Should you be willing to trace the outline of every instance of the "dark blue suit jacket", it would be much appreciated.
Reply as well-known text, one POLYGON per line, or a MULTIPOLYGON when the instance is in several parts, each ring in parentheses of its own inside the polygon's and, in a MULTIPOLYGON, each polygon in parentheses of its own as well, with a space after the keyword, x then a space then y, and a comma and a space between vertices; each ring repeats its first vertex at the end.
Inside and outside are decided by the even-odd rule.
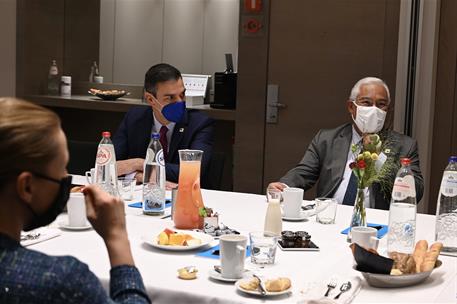
MULTIPOLYGON (((165 160, 166 164, 166 177, 168 181, 178 182, 179 172, 179 157, 178 150, 183 149, 192 149, 204 151, 201 168, 201 183, 204 188, 206 184, 208 169, 211 158, 213 143, 214 142, 213 135, 214 120, 199 111, 195 110, 187 109, 180 123, 176 123, 169 145, 169 151, 165 160)), ((152 108, 148 106, 138 106, 132 108, 127 112, 116 133, 113 140, 117 160, 123 160, 133 158, 145 158, 148 145, 150 141, 152 129, 154 121, 152 108)))

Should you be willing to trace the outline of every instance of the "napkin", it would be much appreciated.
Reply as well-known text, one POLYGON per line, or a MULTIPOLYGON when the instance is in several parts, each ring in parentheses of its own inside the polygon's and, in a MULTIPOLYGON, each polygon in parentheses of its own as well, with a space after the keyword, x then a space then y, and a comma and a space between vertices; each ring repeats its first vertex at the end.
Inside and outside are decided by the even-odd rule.
POLYGON ((35 244, 54 238, 61 235, 61 231, 59 229, 44 227, 43 227, 27 232, 21 232, 21 237, 31 234, 32 235, 39 234, 38 238, 24 240, 20 242, 22 246, 26 247, 35 244))
MULTIPOLYGON (((215 245, 217 246, 211 247, 211 248, 201 252, 197 253, 196 256, 204 257, 208 258, 219 259, 220 257, 220 245, 215 245)), ((246 248, 246 258, 250 256, 251 254, 250 246, 248 245, 246 248)))
POLYGON ((361 287, 361 281, 360 277, 353 276, 349 278, 343 278, 333 277, 337 282, 337 286, 328 293, 330 294, 326 297, 324 296, 328 288, 327 285, 332 279, 332 278, 322 282, 312 282, 308 284, 307 288, 301 291, 303 295, 304 300, 300 300, 297 304, 347 304, 351 303, 360 291, 361 287), (342 284, 349 281, 350 281, 352 285, 351 289, 341 294, 338 300, 333 298, 340 293, 340 288, 342 284))
MULTIPOLYGON (((132 203, 128 205, 129 207, 136 208, 142 208, 142 202, 135 202, 137 203, 132 203)), ((171 207, 171 203, 170 201, 166 201, 165 208, 171 207)))

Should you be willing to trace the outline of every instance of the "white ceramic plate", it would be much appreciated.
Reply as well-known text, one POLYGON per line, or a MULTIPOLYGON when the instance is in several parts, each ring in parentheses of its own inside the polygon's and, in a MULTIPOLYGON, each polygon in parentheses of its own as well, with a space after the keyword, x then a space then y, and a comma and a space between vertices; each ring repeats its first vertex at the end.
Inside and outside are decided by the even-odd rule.
MULTIPOLYGON (((389 288, 402 287, 415 285, 420 283, 426 280, 430 275, 433 270, 430 271, 412 274, 398 275, 375 274, 371 273, 365 272, 360 271, 368 284, 374 287, 389 288)), ((438 259, 435 265, 435 269, 441 266, 442 262, 438 259)), ((354 269, 358 271, 356 268, 354 265, 354 269)))
MULTIPOLYGON (((222 277, 221 273, 218 272, 213 269, 211 269, 208 273, 210 278, 221 281, 228 282, 235 282, 241 279, 241 278, 232 279, 230 278, 226 278, 222 277)), ((242 278, 252 277, 252 272, 246 269, 245 269, 242 275, 242 278)))
POLYGON ((302 221, 308 219, 309 215, 310 212, 308 211, 312 211, 314 210, 311 210, 307 211, 301 211, 299 217, 290 217, 282 216, 282 219, 288 221, 302 221))
POLYGON ((70 230, 78 231, 91 229, 93 227, 89 224, 91 223, 87 223, 87 225, 83 226, 70 226, 69 227, 68 222, 64 221, 60 222, 58 222, 58 226, 63 229, 70 230))
MULTIPOLYGON (((264 295, 261 294, 260 290, 246 290, 242 288, 239 286, 241 282, 242 282, 249 279, 244 278, 236 281, 235 285, 238 290, 244 293, 260 296, 267 297, 272 297, 282 295, 291 292, 291 287, 283 291, 277 292, 272 292, 266 291, 266 294, 264 295)), ((262 281, 266 281, 268 279, 262 279, 262 281)))
POLYGON ((151 234, 153 235, 142 236, 141 239, 147 244, 153 247, 165 250, 172 251, 185 251, 192 250, 203 247, 211 243, 215 239, 211 236, 203 233, 186 230, 174 230, 174 231, 191 235, 192 237, 200 239, 201 243, 197 245, 189 246, 165 245, 158 245, 158 235, 161 231, 151 234))

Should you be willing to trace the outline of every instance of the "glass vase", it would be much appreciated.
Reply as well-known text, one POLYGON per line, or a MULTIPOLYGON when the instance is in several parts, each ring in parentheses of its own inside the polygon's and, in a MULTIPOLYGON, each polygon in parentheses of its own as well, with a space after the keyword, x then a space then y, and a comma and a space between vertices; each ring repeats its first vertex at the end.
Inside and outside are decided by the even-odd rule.
POLYGON ((350 226, 347 239, 348 242, 351 242, 352 236, 351 238, 351 233, 352 227, 361 226, 367 226, 366 216, 366 212, 364 204, 365 195, 364 190, 363 188, 358 188, 357 190, 357 194, 356 199, 354 204, 353 213, 351 219, 350 226))

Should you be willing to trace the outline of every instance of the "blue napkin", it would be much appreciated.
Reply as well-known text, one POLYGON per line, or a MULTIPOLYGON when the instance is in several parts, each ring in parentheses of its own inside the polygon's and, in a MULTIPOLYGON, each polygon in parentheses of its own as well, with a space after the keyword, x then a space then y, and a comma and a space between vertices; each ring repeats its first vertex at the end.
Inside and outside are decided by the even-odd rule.
MULTIPOLYGON (((220 257, 220 246, 219 245, 212 247, 205 251, 197 253, 196 256, 198 256, 208 258, 219 259, 220 257)), ((251 254, 250 246, 248 245, 246 249, 246 257, 249 257, 251 254)))
MULTIPOLYGON (((132 203, 128 205, 129 207, 136 208, 142 208, 142 202, 135 202, 137 203, 132 203)), ((170 201, 166 201, 165 208, 171 207, 171 203, 170 201)))
MULTIPOLYGON (((373 227, 377 229, 378 230, 377 235, 377 236, 379 239, 383 237, 388 231, 388 227, 387 225, 371 223, 367 223, 368 227, 373 227)), ((340 233, 344 234, 348 234, 350 227, 349 227, 345 229, 340 233)))

